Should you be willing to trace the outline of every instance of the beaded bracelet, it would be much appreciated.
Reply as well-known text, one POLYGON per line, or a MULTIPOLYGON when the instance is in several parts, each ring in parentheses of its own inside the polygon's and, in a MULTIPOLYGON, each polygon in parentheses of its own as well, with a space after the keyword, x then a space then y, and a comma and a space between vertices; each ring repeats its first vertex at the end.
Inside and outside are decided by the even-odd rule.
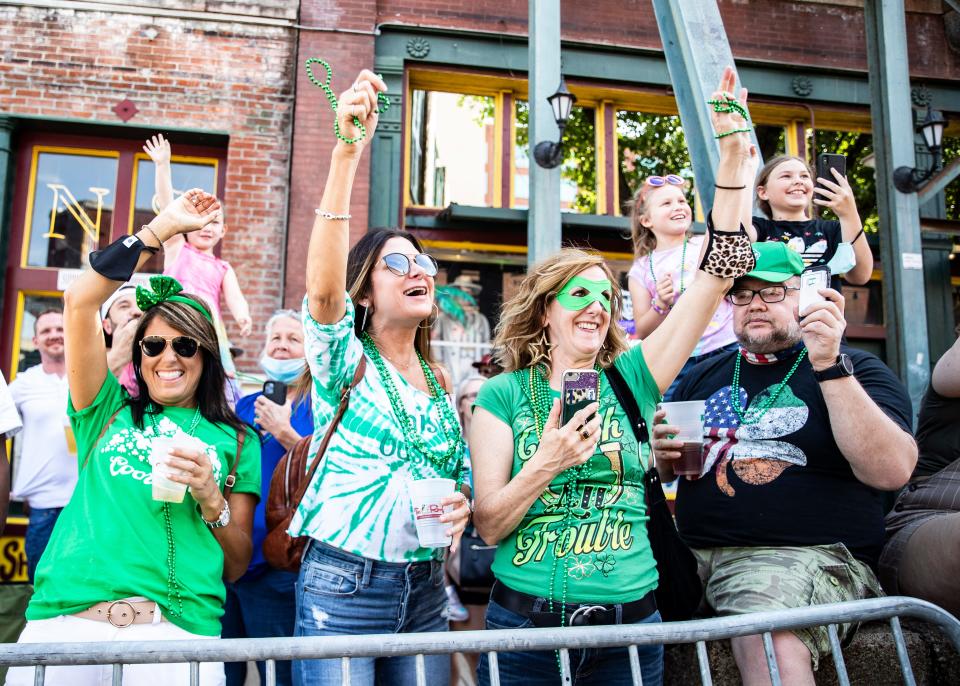
POLYGON ((752 130, 752 128, 748 127, 746 128, 733 129, 729 131, 715 134, 715 139, 720 139, 734 134, 741 133, 750 133, 752 130))
MULTIPOLYGON (((328 63, 318 58, 308 58, 305 64, 306 73, 311 83, 323 90, 334 112, 337 113, 337 98, 330 86, 332 78, 332 70, 328 63), (322 65, 326 72, 326 81, 322 83, 314 76, 312 68, 313 62, 322 65)), ((337 138, 347 144, 354 144, 364 139, 366 135, 366 128, 355 115, 352 123, 360 130, 360 135, 352 139, 343 135, 340 130, 338 117, 334 121, 334 133, 337 138)), ((374 111, 378 114, 383 114, 389 109, 390 101, 388 97, 382 93, 377 93, 378 108, 374 111)))
POLYGON ((655 298, 651 300, 651 309, 659 315, 664 316, 668 314, 671 308, 666 308, 666 309, 659 307, 655 298))
POLYGON ((315 214, 320 217, 324 219, 331 220, 340 220, 344 221, 352 219, 350 214, 336 214, 317 208, 315 210, 315 214))

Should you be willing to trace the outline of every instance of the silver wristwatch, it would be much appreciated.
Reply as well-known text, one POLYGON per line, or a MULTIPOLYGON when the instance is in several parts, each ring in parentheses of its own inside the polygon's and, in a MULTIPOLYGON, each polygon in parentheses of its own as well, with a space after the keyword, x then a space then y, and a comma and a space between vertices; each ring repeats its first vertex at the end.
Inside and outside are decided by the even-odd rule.
POLYGON ((218 518, 213 522, 206 520, 201 514, 201 517, 207 526, 213 529, 225 527, 229 524, 231 517, 230 507, 228 502, 225 498, 223 508, 220 512, 218 518))

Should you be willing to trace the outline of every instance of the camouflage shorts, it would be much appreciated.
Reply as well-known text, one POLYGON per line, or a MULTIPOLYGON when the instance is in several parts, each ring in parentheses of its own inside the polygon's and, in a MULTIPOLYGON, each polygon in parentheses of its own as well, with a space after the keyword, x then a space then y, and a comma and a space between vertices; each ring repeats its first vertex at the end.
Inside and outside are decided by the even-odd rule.
MULTIPOLYGON (((693 550, 699 564, 699 572, 704 583, 706 601, 718 615, 734 615, 854 600, 883 595, 875 575, 869 567, 855 559, 843 544, 803 547, 731 547, 693 550)), ((818 667, 820 658, 831 653, 826 627, 812 627, 794 632, 811 652, 814 670, 818 667)), ((837 627, 841 640, 851 639, 857 627, 852 623, 837 627)))

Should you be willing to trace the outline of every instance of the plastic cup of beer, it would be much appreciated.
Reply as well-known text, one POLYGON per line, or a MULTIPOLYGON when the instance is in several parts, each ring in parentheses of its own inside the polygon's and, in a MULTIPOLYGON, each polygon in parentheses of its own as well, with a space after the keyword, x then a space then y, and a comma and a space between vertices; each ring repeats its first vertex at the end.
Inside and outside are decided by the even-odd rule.
POLYGON ((171 450, 179 448, 194 448, 190 445, 189 436, 179 436, 175 435, 154 438, 151 444, 151 454, 149 459, 152 466, 152 496, 154 500, 166 502, 179 503, 183 501, 185 496, 187 485, 172 480, 168 477, 176 471, 166 463, 170 456, 171 450))
POLYGON ((673 439, 683 441, 683 445, 680 450, 681 456, 674 464, 674 473, 679 476, 700 476, 703 466, 703 444, 705 400, 673 402, 662 403, 661 407, 666 413, 666 423, 678 427, 679 432, 673 439))
POLYGON ((77 456, 77 446, 75 437, 69 417, 64 417, 63 426, 67 449, 72 456, 77 456))
MULTIPOLYGON (((424 547, 440 548, 451 546, 451 537, 444 534, 450 523, 439 521, 445 510, 441 502, 443 498, 453 495, 455 490, 455 480, 445 478, 429 478, 425 479, 412 480, 409 485, 409 489, 417 533, 420 545, 424 547)), ((450 504, 447 511, 452 511, 455 506, 450 504)))

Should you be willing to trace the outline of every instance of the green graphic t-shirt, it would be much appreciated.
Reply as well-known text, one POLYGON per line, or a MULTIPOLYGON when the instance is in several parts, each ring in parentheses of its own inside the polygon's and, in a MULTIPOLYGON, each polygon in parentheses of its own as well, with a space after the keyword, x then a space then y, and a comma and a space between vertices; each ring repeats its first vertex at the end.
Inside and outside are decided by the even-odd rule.
MULTIPOLYGON (((657 569, 647 538, 643 475, 650 447, 645 447, 641 458, 633 431, 604 374, 600 374, 600 399, 601 435, 596 452, 587 463, 586 475, 578 484, 572 522, 565 526, 564 488, 570 487, 570 470, 557 476, 525 515, 516 529, 499 543, 492 568, 498 580, 514 590, 536 596, 548 597, 552 586, 554 601, 560 601, 565 578, 567 602, 621 603, 639 599, 657 586, 657 569)), ((537 452, 538 441, 534 417, 528 397, 529 389, 525 370, 522 387, 515 373, 503 373, 485 383, 475 403, 512 427, 514 439, 512 479, 537 452)), ((642 415, 650 425, 660 394, 637 345, 614 362, 636 397, 642 415)))
MULTIPOLYGON (((121 408, 100 442, 96 442, 105 423, 124 403, 126 393, 110 373, 91 406, 77 412, 70 403, 68 410, 76 439, 81 468, 76 490, 58 520, 36 574, 35 591, 27 611, 27 619, 36 620, 77 613, 99 602, 140 596, 158 603, 165 618, 191 633, 216 637, 221 631, 220 618, 225 597, 222 548, 202 519, 196 502, 188 492, 182 503, 169 503, 170 523, 173 534, 173 585, 168 583, 168 542, 161 502, 152 500, 150 447, 156 431, 148 417, 142 431, 135 426, 128 406, 121 408)), ((221 489, 236 459, 237 437, 235 429, 201 419, 193 435, 207 445, 206 451, 221 489)), ((260 495, 260 444, 257 436, 248 428, 232 491, 260 495)), ((167 406, 157 418, 158 433, 165 436, 188 430, 196 410, 167 406)))
MULTIPOLYGON (((439 549, 419 547, 408 489, 411 479, 440 477, 456 479, 459 462, 457 452, 439 469, 410 447, 396 418, 379 372, 371 359, 367 359, 364 377, 351 392, 349 404, 288 530, 294 536, 306 535, 340 549, 367 558, 391 562, 426 561, 439 554, 439 549)), ((311 318, 305 297, 301 316, 304 324, 306 357, 313 377, 313 403, 314 433, 307 464, 311 462, 338 406, 341 389, 350 384, 364 350, 354 331, 354 308, 348 296, 344 317, 337 323, 324 325, 311 318)), ((449 445, 440 425, 440 403, 452 404, 449 394, 437 400, 412 386, 385 360, 386 370, 398 392, 403 405, 414 420, 426 446, 435 453, 442 453, 449 445)))

